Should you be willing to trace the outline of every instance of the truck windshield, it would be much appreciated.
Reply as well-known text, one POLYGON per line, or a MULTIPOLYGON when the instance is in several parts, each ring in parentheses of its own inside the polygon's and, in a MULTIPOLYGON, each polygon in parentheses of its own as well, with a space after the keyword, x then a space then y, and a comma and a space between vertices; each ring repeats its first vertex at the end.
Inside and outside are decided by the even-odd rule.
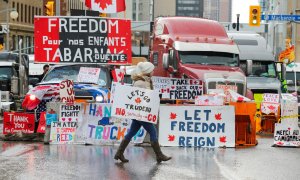
MULTIPOLYGON (((276 73, 275 64, 273 61, 253 61, 253 63, 252 74, 248 76, 266 77, 271 77, 275 78, 276 77, 276 73)), ((246 61, 241 61, 240 64, 241 69, 245 72, 246 72, 246 61)))
POLYGON ((12 75, 12 67, 0 67, 0 79, 10 79, 12 75))
POLYGON ((211 65, 215 65, 234 66, 238 66, 238 55, 236 54, 220 52, 216 52, 198 51, 179 51, 179 56, 183 64, 192 64, 211 65))
MULTIPOLYGON (((77 78, 80 70, 80 67, 86 67, 101 68, 101 70, 99 76, 98 82, 97 84, 101 86, 105 86, 107 83, 107 78, 106 69, 102 67, 94 65, 73 65, 69 66, 57 66, 52 69, 47 73, 45 77, 42 81, 42 83, 56 83, 66 79, 71 80, 72 80, 76 83, 78 83, 78 82, 77 78)), ((80 82, 83 83, 88 83, 86 82, 80 82)))

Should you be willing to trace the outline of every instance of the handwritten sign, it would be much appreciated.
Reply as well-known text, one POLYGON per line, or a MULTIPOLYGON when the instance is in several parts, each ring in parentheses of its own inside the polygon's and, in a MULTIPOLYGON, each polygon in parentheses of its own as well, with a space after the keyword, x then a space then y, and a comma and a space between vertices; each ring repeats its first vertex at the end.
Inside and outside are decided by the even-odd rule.
POLYGON ((60 104, 60 110, 59 121, 64 122, 77 122, 82 120, 82 113, 81 108, 82 110, 81 104, 75 104, 71 105, 65 104, 60 104))
POLYGON ((102 69, 98 68, 82 67, 81 66, 77 79, 78 82, 90 83, 94 83, 97 84, 99 78, 100 70, 102 69))
MULTIPOLYGON (((122 141, 129 130, 132 120, 130 119, 120 119, 111 117, 111 104, 92 103, 87 105, 84 112, 83 117, 84 121, 78 126, 76 133, 76 140, 90 144, 111 144, 122 141)), ((133 138, 131 142, 138 143, 142 143, 146 134, 146 132, 142 127, 133 138)))
POLYGON ((35 62, 40 63, 76 63, 113 64, 122 65, 131 64, 132 60, 131 56, 132 52, 131 47, 131 20, 109 18, 91 17, 65 16, 55 17, 37 16, 34 20, 34 42, 35 62))
MULTIPOLYGON (((111 91, 110 101, 112 104, 114 100, 115 88, 116 90, 116 85, 120 83, 119 82, 115 82, 113 81, 111 86, 111 90, 110 93, 111 91)), ((133 86, 131 84, 123 83, 121 84, 127 86, 133 86)))
POLYGON ((223 96, 213 95, 204 95, 200 96, 196 96, 195 101, 195 105, 210 106, 219 106, 224 105, 224 98, 223 96))
POLYGON ((264 93, 263 96, 263 102, 274 103, 279 103, 279 94, 264 93))
POLYGON ((75 134, 77 126, 77 122, 52 122, 51 124, 50 139, 50 143, 53 144, 71 144, 74 142, 75 138, 75 134))
POLYGON ((34 114, 21 113, 13 112, 4 112, 3 134, 13 134, 17 132, 28 133, 33 133, 34 131, 35 123, 35 119, 34 114))
POLYGON ((194 100, 196 96, 202 95, 203 91, 203 84, 201 80, 195 79, 184 79, 170 78, 156 77, 152 77, 153 85, 154 89, 159 91, 162 95, 162 98, 165 98, 175 100, 194 100))
POLYGON ((285 146, 300 147, 300 130, 298 126, 299 125, 290 125, 283 123, 277 123, 275 124, 274 137, 274 144, 278 146, 285 146))
POLYGON ((237 86, 233 85, 229 85, 217 84, 216 87, 216 89, 223 89, 226 96, 225 101, 226 102, 230 102, 231 100, 231 95, 229 91, 230 90, 235 91, 233 92, 237 92, 238 88, 237 90, 237 86))
POLYGON ((235 115, 233 106, 161 106, 159 115, 161 120, 159 122, 159 143, 164 146, 172 146, 205 147, 218 147, 222 146, 231 147, 235 147, 235 115))
POLYGON ((112 107, 112 117, 121 118, 129 118, 152 123, 156 124, 158 119, 158 112, 160 101, 159 97, 159 93, 157 91, 134 87, 126 86, 119 84, 117 84, 115 90, 116 88, 114 95, 114 99, 118 99, 118 101, 114 101, 112 107))
POLYGON ((74 103, 75 97, 75 95, 73 87, 73 81, 69 80, 65 80, 60 83, 60 94, 61 102, 66 103, 70 103, 70 104, 74 103))

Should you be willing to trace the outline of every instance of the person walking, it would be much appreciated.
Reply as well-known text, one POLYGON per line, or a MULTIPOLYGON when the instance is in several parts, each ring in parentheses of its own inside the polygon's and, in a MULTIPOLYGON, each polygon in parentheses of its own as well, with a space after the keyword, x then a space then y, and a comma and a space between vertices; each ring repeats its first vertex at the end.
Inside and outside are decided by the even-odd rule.
MULTIPOLYGON (((162 161, 167 161, 171 159, 171 157, 169 157, 163 154, 160 148, 158 141, 156 128, 155 128, 154 124, 142 121, 140 121, 133 119, 132 122, 131 126, 129 131, 125 137, 122 141, 114 157, 115 160, 119 160, 123 162, 129 162, 129 160, 125 158, 123 154, 125 150, 133 136, 137 133, 141 126, 150 134, 150 142, 153 149, 156 155, 156 159, 159 164, 162 161)), ((152 63, 148 62, 139 62, 136 67, 131 77, 133 81, 133 87, 137 87, 142 88, 153 90, 153 86, 152 82, 151 77, 153 74, 154 66, 152 63)))

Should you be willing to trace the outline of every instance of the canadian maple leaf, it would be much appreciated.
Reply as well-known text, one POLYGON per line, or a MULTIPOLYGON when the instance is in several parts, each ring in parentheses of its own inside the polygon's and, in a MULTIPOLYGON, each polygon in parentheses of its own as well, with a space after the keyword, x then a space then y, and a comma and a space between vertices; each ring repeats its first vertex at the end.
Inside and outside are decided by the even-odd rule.
POLYGON ((135 101, 137 104, 141 103, 141 99, 139 97, 135 99, 135 101))
POLYGON ((106 9, 108 5, 112 5, 112 0, 95 0, 96 5, 97 4, 100 4, 99 7, 104 10, 105 9, 106 9))
POLYGON ((171 111, 170 118, 171 119, 176 119, 177 115, 176 113, 172 113, 171 111))
POLYGON ((282 145, 285 143, 281 142, 277 142, 276 144, 281 146, 282 145))
POLYGON ((222 114, 220 113, 216 114, 215 115, 215 119, 218 120, 222 120, 222 114))
POLYGON ((226 140, 226 136, 221 136, 219 139, 221 143, 226 143, 227 141, 226 140))
POLYGON ((209 102, 209 99, 205 99, 204 102, 207 102, 205 103, 209 102))
POLYGON ((175 139, 175 135, 168 135, 168 141, 174 141, 175 139))
POLYGON ((244 98, 243 97, 239 97, 238 96, 237 101, 244 101, 244 98))
POLYGON ((270 106, 267 107, 271 110, 275 110, 275 106, 270 105, 270 106))

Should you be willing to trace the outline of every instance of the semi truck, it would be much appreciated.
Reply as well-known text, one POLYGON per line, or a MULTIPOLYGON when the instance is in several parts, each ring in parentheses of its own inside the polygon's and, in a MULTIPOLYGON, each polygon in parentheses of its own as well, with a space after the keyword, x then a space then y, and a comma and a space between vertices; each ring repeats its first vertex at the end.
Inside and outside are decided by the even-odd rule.
POLYGON ((156 67, 154 71, 155 76, 182 78, 199 79, 203 81, 204 93, 208 93, 212 89, 216 89, 220 88, 225 90, 232 89, 236 91, 240 94, 249 98, 253 99, 251 91, 247 90, 246 83, 246 76, 239 66, 239 50, 237 45, 228 36, 222 25, 215 21, 205 19, 189 17, 160 17, 155 20, 152 35, 152 41, 150 47, 150 60, 156 67))
POLYGON ((28 83, 29 59, 27 54, 22 54, 6 52, 2 52, 4 53, 0 53, 0 85, 1 103, 2 109, 9 110, 17 110, 21 108, 21 101, 24 96, 28 90, 28 83))

